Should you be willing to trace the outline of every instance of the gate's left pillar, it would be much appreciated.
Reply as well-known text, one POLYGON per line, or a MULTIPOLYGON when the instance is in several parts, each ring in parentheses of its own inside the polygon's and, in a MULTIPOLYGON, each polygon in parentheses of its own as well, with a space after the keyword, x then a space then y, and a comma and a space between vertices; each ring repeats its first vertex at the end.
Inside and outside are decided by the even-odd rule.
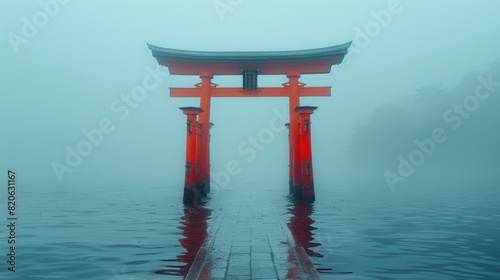
POLYGON ((198 116, 203 110, 198 107, 182 107, 180 108, 187 117, 187 122, 186 153, 185 176, 185 182, 183 198, 183 202, 186 204, 192 204, 196 198, 196 186, 198 159, 198 125, 198 116))

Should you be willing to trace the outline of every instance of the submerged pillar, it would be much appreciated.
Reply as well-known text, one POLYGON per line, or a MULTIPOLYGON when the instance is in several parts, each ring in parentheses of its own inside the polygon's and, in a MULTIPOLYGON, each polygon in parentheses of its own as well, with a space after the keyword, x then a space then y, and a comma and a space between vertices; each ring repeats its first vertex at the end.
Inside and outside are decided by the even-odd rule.
POLYGON ((303 106, 299 107, 296 107, 295 110, 299 115, 300 121, 299 129, 300 141, 300 161, 301 183, 301 190, 302 200, 312 202, 315 200, 314 184, 313 175, 312 157, 311 134, 311 115, 318 107, 308 106, 303 106))
POLYGON ((299 81, 300 73, 295 72, 291 72, 286 75, 289 79, 289 100, 290 122, 289 129, 290 133, 291 155, 290 153, 291 160, 292 180, 293 190, 293 194, 295 198, 301 198, 302 196, 301 176, 300 163, 300 149, 299 126, 299 115, 295 112, 295 108, 300 106, 299 89, 299 81))
POLYGON ((198 121, 197 123, 198 116, 203 110, 197 107, 182 107, 180 108, 187 117, 186 157, 185 172, 185 182, 183 198, 183 202, 186 204, 192 204, 195 198, 196 190, 196 186, 198 158, 198 143, 197 139, 198 129, 198 121))

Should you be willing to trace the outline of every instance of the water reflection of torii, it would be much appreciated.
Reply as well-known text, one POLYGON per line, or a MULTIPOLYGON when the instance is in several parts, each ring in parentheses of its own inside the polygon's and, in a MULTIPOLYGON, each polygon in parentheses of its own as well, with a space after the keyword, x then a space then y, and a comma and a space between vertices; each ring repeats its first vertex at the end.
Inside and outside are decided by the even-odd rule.
MULTIPOLYGON (((186 277, 201 247, 208 235, 208 224, 212 211, 204 206, 199 204, 192 206, 185 206, 181 222, 182 226, 176 227, 182 231, 183 238, 179 239, 180 245, 187 250, 175 259, 165 261, 173 263, 172 265, 166 265, 167 268, 156 272, 157 274, 166 275, 173 275, 186 277)), ((324 257, 319 253, 315 252, 312 248, 322 245, 314 241, 313 232, 316 228, 311 225, 316 222, 310 217, 314 211, 313 206, 314 204, 301 201, 292 201, 287 205, 287 209, 291 216, 287 224, 297 245, 303 247, 306 254, 312 257, 324 257)), ((292 280, 294 276, 300 275, 300 271, 304 268, 299 267, 297 262, 295 261, 291 264, 296 264, 289 267, 286 276, 292 280)), ((210 270, 206 267, 202 272, 201 279, 211 279, 210 270)), ((290 259, 296 260, 293 251, 289 251, 290 259)))
POLYGON ((292 214, 287 224, 296 242, 303 247, 306 252, 308 256, 315 257, 323 257, 323 255, 312 250, 312 248, 322 245, 320 243, 312 242, 313 240, 314 242, 313 231, 318 228, 311 226, 316 222, 310 217, 314 210, 313 207, 314 205, 311 203, 300 201, 293 201, 287 206, 288 213, 292 214))
MULTIPOLYGON (((167 265, 167 268, 156 272, 157 274, 168 275, 176 275, 185 277, 188 273, 193 263, 200 248, 208 235, 208 221, 210 218, 212 210, 202 205, 186 206, 184 208, 184 215, 180 218, 182 219, 181 223, 182 225, 177 228, 183 231, 182 234, 184 238, 178 240, 181 246, 187 250, 181 255, 177 256, 177 259, 171 260, 164 260, 170 262, 181 263, 184 265, 167 265)), ((211 278, 207 275, 206 275, 207 279, 211 278)))

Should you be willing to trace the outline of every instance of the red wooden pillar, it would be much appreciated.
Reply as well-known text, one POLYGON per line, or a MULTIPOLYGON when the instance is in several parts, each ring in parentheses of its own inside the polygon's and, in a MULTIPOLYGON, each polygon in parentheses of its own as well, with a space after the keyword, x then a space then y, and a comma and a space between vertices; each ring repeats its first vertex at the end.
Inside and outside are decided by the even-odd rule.
POLYGON ((208 151, 207 155, 208 159, 207 158, 208 165, 207 172, 206 177, 207 175, 207 184, 206 189, 207 193, 210 193, 210 170, 211 166, 210 162, 210 144, 211 136, 210 132, 212 128, 215 125, 212 123, 210 123, 210 127, 208 141, 208 151))
POLYGON ((295 198, 302 198, 301 170, 300 149, 299 126, 299 119, 298 114, 294 111, 296 107, 300 107, 299 88, 299 81, 300 73, 296 72, 291 72, 286 75, 289 79, 289 100, 290 122, 290 142, 292 147, 290 156, 292 160, 291 166, 292 172, 292 177, 293 193, 295 198))
POLYGON ((286 123, 285 126, 287 127, 288 131, 289 152, 289 194, 293 194, 293 189, 294 191, 293 184, 292 176, 293 170, 293 158, 292 160, 293 147, 291 142, 290 129, 290 123, 286 123))
POLYGON ((200 115, 199 119, 199 123, 202 125, 201 130, 201 136, 200 153, 199 157, 200 161, 200 173, 196 185, 197 189, 203 194, 205 195, 208 193, 209 175, 210 174, 209 151, 210 143, 209 145, 210 131, 210 118, 211 96, 210 92, 211 90, 211 80, 213 77, 213 75, 209 73, 200 73, 201 83, 201 87, 200 106, 203 111, 200 115))
POLYGON ((184 204, 192 204, 195 197, 196 177, 197 155, 197 135, 198 125, 197 120, 198 116, 203 110, 197 107, 182 107, 180 108, 187 117, 187 127, 186 150, 185 180, 183 199, 184 204))
POLYGON ((201 172, 201 164, 203 160, 202 156, 203 152, 202 153, 203 147, 203 141, 205 140, 202 133, 204 124, 198 122, 196 128, 196 147, 197 151, 196 158, 197 156, 196 163, 196 178, 195 183, 196 189, 196 193, 206 195, 203 191, 203 189, 200 189, 200 182, 203 181, 203 176, 201 172))
POLYGON ((311 115, 318 107, 308 106, 304 106, 295 108, 295 112, 299 113, 300 119, 299 133, 300 135, 300 155, 302 192, 302 200, 311 202, 315 200, 314 186, 313 173, 312 158, 311 135, 311 115))

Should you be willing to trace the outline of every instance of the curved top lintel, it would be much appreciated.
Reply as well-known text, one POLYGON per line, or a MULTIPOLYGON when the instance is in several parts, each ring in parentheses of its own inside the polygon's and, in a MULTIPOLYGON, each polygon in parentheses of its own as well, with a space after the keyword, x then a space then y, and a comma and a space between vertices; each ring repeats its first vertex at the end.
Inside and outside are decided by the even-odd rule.
POLYGON ((303 50, 279 51, 198 51, 164 48, 148 44, 149 49, 160 65, 167 66, 171 74, 186 75, 201 75, 204 73, 210 73, 210 75, 235 75, 240 74, 243 69, 254 69, 258 70, 260 74, 266 75, 271 74, 287 74, 295 73, 295 77, 301 74, 326 73, 330 72, 331 66, 342 62, 352 42, 344 43, 344 44, 322 48, 303 50))
POLYGON ((352 42, 348 42, 343 44, 328 47, 312 49, 302 50, 276 51, 203 51, 183 50, 159 47, 154 45, 148 44, 149 49, 151 50, 154 57, 158 59, 172 59, 179 60, 202 61, 206 62, 210 61, 231 62, 247 62, 268 61, 291 60, 316 59, 337 56, 345 56, 352 42))

